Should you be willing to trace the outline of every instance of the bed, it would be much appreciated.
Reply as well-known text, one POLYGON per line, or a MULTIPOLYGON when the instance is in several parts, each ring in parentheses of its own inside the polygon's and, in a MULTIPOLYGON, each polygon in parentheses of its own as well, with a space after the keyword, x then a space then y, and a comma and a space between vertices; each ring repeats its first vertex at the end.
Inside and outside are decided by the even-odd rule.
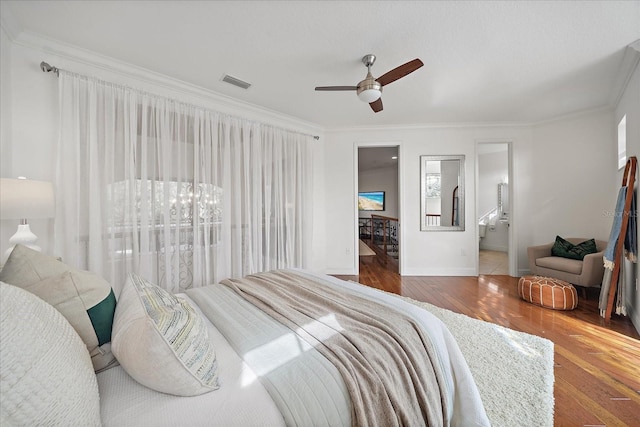
MULTIPOLYGON (((82 425, 102 424, 107 426, 174 425, 274 426, 293 425, 432 425, 477 426, 490 425, 471 372, 453 336, 439 319, 424 310, 401 299, 358 284, 302 270, 287 270, 263 273, 191 290, 178 296, 167 295, 146 280, 132 274, 119 297, 114 316, 112 342, 96 351, 78 350, 78 342, 57 347, 61 340, 52 337, 51 327, 56 323, 47 317, 38 320, 44 310, 39 306, 36 315, 24 308, 40 304, 15 287, 3 284, 2 313, 2 421, 2 425, 48 422, 61 414, 82 417, 82 425), (192 322, 206 330, 205 339, 193 349, 166 351, 167 336, 157 337, 174 328, 177 332, 173 341, 181 341, 183 332, 192 322), (141 321, 138 313, 158 303, 179 304, 193 315, 169 316, 165 326, 151 323, 148 316, 141 321), (8 353, 24 353, 24 349, 6 343, 26 339, 31 344, 41 341, 48 355, 31 361, 8 353), (29 399, 28 392, 18 390, 21 382, 40 384, 37 410, 19 403, 29 399), (104 356, 111 349, 120 364, 109 363, 95 375, 90 352, 104 356), (42 385, 42 372, 64 375, 64 381, 49 389, 42 385), (28 316, 33 330, 23 327, 16 336, 14 323, 26 324, 19 316, 28 316), (177 365, 177 375, 187 375, 190 382, 183 384, 165 364, 177 365), (26 373, 5 379, 6 363, 14 363, 12 370, 26 373), (151 304, 140 296, 145 290, 161 296, 151 304), (47 337, 38 337, 43 328, 47 324, 47 337), (205 375, 194 379, 191 370, 205 375), (372 329, 382 329, 382 335, 376 336, 372 329), (60 401, 70 402, 64 411, 60 401), (70 381, 68 376, 84 376, 70 381)), ((53 329, 68 334, 68 324, 53 329)), ((0 279, 11 284, 2 270, 0 279)))
MULTIPOLYGON (((330 402, 334 410, 323 412, 321 408, 310 409, 308 403, 300 404, 306 411, 297 412, 289 407, 294 397, 306 390, 307 382, 318 380, 318 385, 310 390, 323 390, 329 395, 341 394, 343 399, 349 399, 344 388, 335 384, 335 372, 331 375, 333 384, 324 384, 320 375, 316 378, 305 377, 301 390, 297 388, 279 389, 273 371, 282 370, 291 365, 304 371, 309 365, 314 366, 314 355, 298 363, 300 339, 287 328, 274 325, 264 327, 265 315, 222 285, 214 285, 192 290, 185 296, 207 318, 210 335, 220 361, 221 389, 199 396, 187 405, 205 405, 209 410, 186 411, 190 414, 189 425, 204 425, 213 417, 222 425, 238 426, 255 425, 351 425, 349 402, 330 402), (251 325, 259 325, 261 336, 247 339, 246 334, 251 325), (239 336, 253 345, 245 345, 239 336), (265 378, 265 385, 259 381, 259 376, 265 378), (211 319, 221 326, 217 329, 211 319)), ((421 325, 434 331, 431 335, 436 342, 442 363, 448 363, 449 373, 451 410, 444 425, 488 425, 479 395, 467 366, 453 339, 440 321, 428 313, 406 302, 365 287, 328 276, 321 276, 306 272, 297 271, 297 275, 314 279, 319 286, 325 286, 364 296, 374 301, 402 310, 418 319, 421 325)), ((178 408, 185 403, 166 395, 161 395, 132 381, 122 368, 118 367, 97 375, 102 397, 101 408, 105 425, 140 425, 151 420, 155 424, 175 425, 175 415, 183 412, 178 408), (135 400, 137 405, 123 405, 135 400)), ((286 379, 299 378, 295 373, 285 374, 286 379)), ((322 401, 326 396, 315 395, 315 399, 322 401)))

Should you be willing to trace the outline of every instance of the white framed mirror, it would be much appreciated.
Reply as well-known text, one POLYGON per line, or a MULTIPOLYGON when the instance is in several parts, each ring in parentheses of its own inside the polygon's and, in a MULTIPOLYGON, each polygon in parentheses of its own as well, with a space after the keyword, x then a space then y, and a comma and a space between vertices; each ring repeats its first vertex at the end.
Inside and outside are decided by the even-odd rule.
POLYGON ((420 159, 421 165, 420 169, 421 177, 421 231, 465 231, 464 186, 464 169, 465 155, 442 155, 438 156, 422 155, 420 159))

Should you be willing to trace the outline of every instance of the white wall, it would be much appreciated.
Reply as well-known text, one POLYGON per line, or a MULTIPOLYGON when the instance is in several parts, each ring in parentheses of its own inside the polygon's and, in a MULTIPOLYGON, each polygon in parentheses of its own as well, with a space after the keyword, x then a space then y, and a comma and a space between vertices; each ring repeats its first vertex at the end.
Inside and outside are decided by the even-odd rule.
POLYGON ((11 133, 11 44, 7 35, 3 27, 0 27, 0 170, 8 176, 11 176, 11 145, 10 143, 11 133))
MULTIPOLYGON (((39 66, 42 55, 11 43, 9 49, 11 90, 9 96, 9 103, 11 112, 9 140, 3 141, 3 152, 9 151, 11 164, 7 171, 2 170, 2 176, 14 178, 21 176, 37 180, 54 181, 54 146, 57 134, 57 84, 55 78, 40 71, 39 66), (5 148, 5 143, 10 146, 5 148)), ((32 231, 38 236, 38 244, 45 253, 52 249, 53 227, 53 219, 28 220, 32 231)), ((18 220, 3 220, 0 238, 2 254, 9 247, 8 240, 17 228, 18 220)))
MULTIPOLYGON (((354 248, 353 238, 356 225, 353 221, 354 203, 354 188, 346 183, 353 182, 355 174, 354 145, 384 141, 397 141, 400 146, 399 163, 400 212, 401 272, 405 275, 475 275, 477 271, 477 228, 473 219, 476 215, 475 194, 475 146, 477 141, 486 140, 513 141, 514 151, 526 153, 522 159, 514 162, 519 165, 522 178, 518 181, 526 190, 529 170, 526 154, 531 143, 531 132, 528 126, 472 127, 427 127, 359 129, 332 131, 326 133, 325 155, 326 161, 325 184, 327 194, 331 194, 335 202, 326 211, 326 223, 331 225, 331 238, 327 247, 327 272, 338 274, 355 274, 357 260, 351 255, 354 248), (420 155, 457 155, 465 155, 465 220, 467 225, 465 231, 420 231, 420 155)), ((523 227, 527 224, 528 219, 525 215, 522 219, 523 227)), ((526 266, 526 248, 523 253, 526 266)))
POLYGON ((613 133, 613 112, 605 111, 581 115, 538 125, 533 128, 533 138, 535 143, 532 160, 534 166, 532 170, 531 180, 535 183, 529 196, 533 202, 531 209, 531 227, 520 236, 536 244, 552 242, 557 234, 563 237, 583 237, 607 240, 613 219, 606 213, 614 209, 617 196, 616 183, 616 144, 613 133))
POLYGON ((478 244, 476 223, 475 166, 475 143, 486 141, 512 141, 513 174, 510 184, 513 188, 511 219, 513 238, 517 253, 517 273, 528 273, 526 247, 552 241, 556 235, 593 237, 606 240, 612 222, 604 215, 615 203, 616 170, 612 166, 615 159, 612 129, 613 115, 609 109, 559 119, 555 121, 531 126, 421 127, 404 128, 356 129, 327 132, 325 148, 326 165, 325 182, 327 192, 336 200, 326 212, 326 222, 331 225, 331 239, 327 247, 327 272, 339 274, 354 274, 357 260, 353 258, 355 227, 353 215, 355 197, 353 187, 345 184, 353 181, 355 174, 353 154, 353 144, 390 140, 400 141, 400 174, 401 272, 405 275, 477 275, 476 249, 478 244), (465 211, 466 230, 462 232, 420 232, 419 155, 444 155, 448 154, 466 154, 465 211))
MULTIPOLYGON (((627 131, 626 130, 627 139, 627 156, 640 156, 640 63, 636 61, 640 60, 640 53, 637 51, 629 51, 635 59, 636 63, 635 69, 629 81, 625 90, 616 107, 612 128, 617 131, 617 125, 626 113, 627 131)), ((636 329, 640 332, 640 291, 637 278, 635 285, 631 285, 627 290, 627 308, 628 314, 632 320, 636 329)), ((616 193, 622 181, 622 170, 616 174, 616 182, 611 191, 616 193)), ((640 264, 636 263, 636 278, 640 277, 640 264)), ((640 179, 640 175, 636 174, 636 180, 640 179)))
MULTIPOLYGON (((11 102, 11 43, 4 27, 0 27, 0 172, 2 177, 13 177, 12 164, 12 152, 11 133, 12 125, 11 102)), ((7 241, 17 228, 18 221, 9 221, 5 220, 0 222, 0 241, 2 241, 4 246, 0 246, 0 263, 2 263, 3 255, 8 245, 7 241)))
MULTIPOLYGON (((2 157, 0 174, 6 178, 15 178, 21 175, 31 179, 53 181, 53 171, 51 142, 57 131, 54 124, 57 117, 55 112, 48 110, 55 101, 53 97, 56 93, 55 88, 55 81, 31 81, 27 78, 39 72, 37 62, 29 74, 21 68, 29 60, 17 52, 4 26, 0 32, 1 45, 0 53, 1 57, 2 121, 2 137, 0 150, 2 157), (33 104, 27 100, 31 97, 35 98, 33 104), (37 97, 41 94, 42 98, 37 97)), ((38 238, 37 244, 44 250, 49 250, 53 232, 53 220, 40 219, 29 220, 30 228, 38 238)), ((19 220, 2 220, 0 228, 0 254, 2 258, 9 245, 8 240, 16 232, 19 220)))
POLYGON ((387 167, 364 171, 358 173, 358 192, 369 191, 385 191, 385 210, 372 212, 370 211, 359 211, 359 217, 369 217, 373 214, 397 218, 398 214, 398 169, 396 165, 395 167, 387 167))

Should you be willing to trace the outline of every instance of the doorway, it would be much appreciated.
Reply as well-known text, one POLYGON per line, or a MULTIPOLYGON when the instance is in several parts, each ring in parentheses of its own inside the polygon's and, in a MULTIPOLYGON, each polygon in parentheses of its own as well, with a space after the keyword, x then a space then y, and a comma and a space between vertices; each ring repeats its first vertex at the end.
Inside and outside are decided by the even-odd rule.
POLYGON ((476 153, 477 176, 476 185, 476 214, 478 234, 478 275, 514 275, 515 269, 512 265, 514 260, 512 238, 512 222, 513 214, 512 205, 511 142, 478 142, 476 153))
POLYGON ((399 273, 400 251, 400 196, 399 145, 381 145, 359 144, 356 148, 357 167, 356 186, 356 193, 358 197, 356 216, 357 227, 355 248, 357 248, 356 270, 359 274, 360 263, 370 263, 374 262, 386 269, 395 273, 399 273))

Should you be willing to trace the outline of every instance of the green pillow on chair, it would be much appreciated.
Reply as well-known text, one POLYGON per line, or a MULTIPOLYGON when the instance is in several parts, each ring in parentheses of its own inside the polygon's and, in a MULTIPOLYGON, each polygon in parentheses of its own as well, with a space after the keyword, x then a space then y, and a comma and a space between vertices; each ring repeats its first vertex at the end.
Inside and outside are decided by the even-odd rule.
POLYGON ((578 244, 574 244, 556 235, 556 239, 551 251, 553 256, 579 260, 583 260, 587 254, 596 253, 598 252, 596 246, 595 239, 589 239, 578 244))

